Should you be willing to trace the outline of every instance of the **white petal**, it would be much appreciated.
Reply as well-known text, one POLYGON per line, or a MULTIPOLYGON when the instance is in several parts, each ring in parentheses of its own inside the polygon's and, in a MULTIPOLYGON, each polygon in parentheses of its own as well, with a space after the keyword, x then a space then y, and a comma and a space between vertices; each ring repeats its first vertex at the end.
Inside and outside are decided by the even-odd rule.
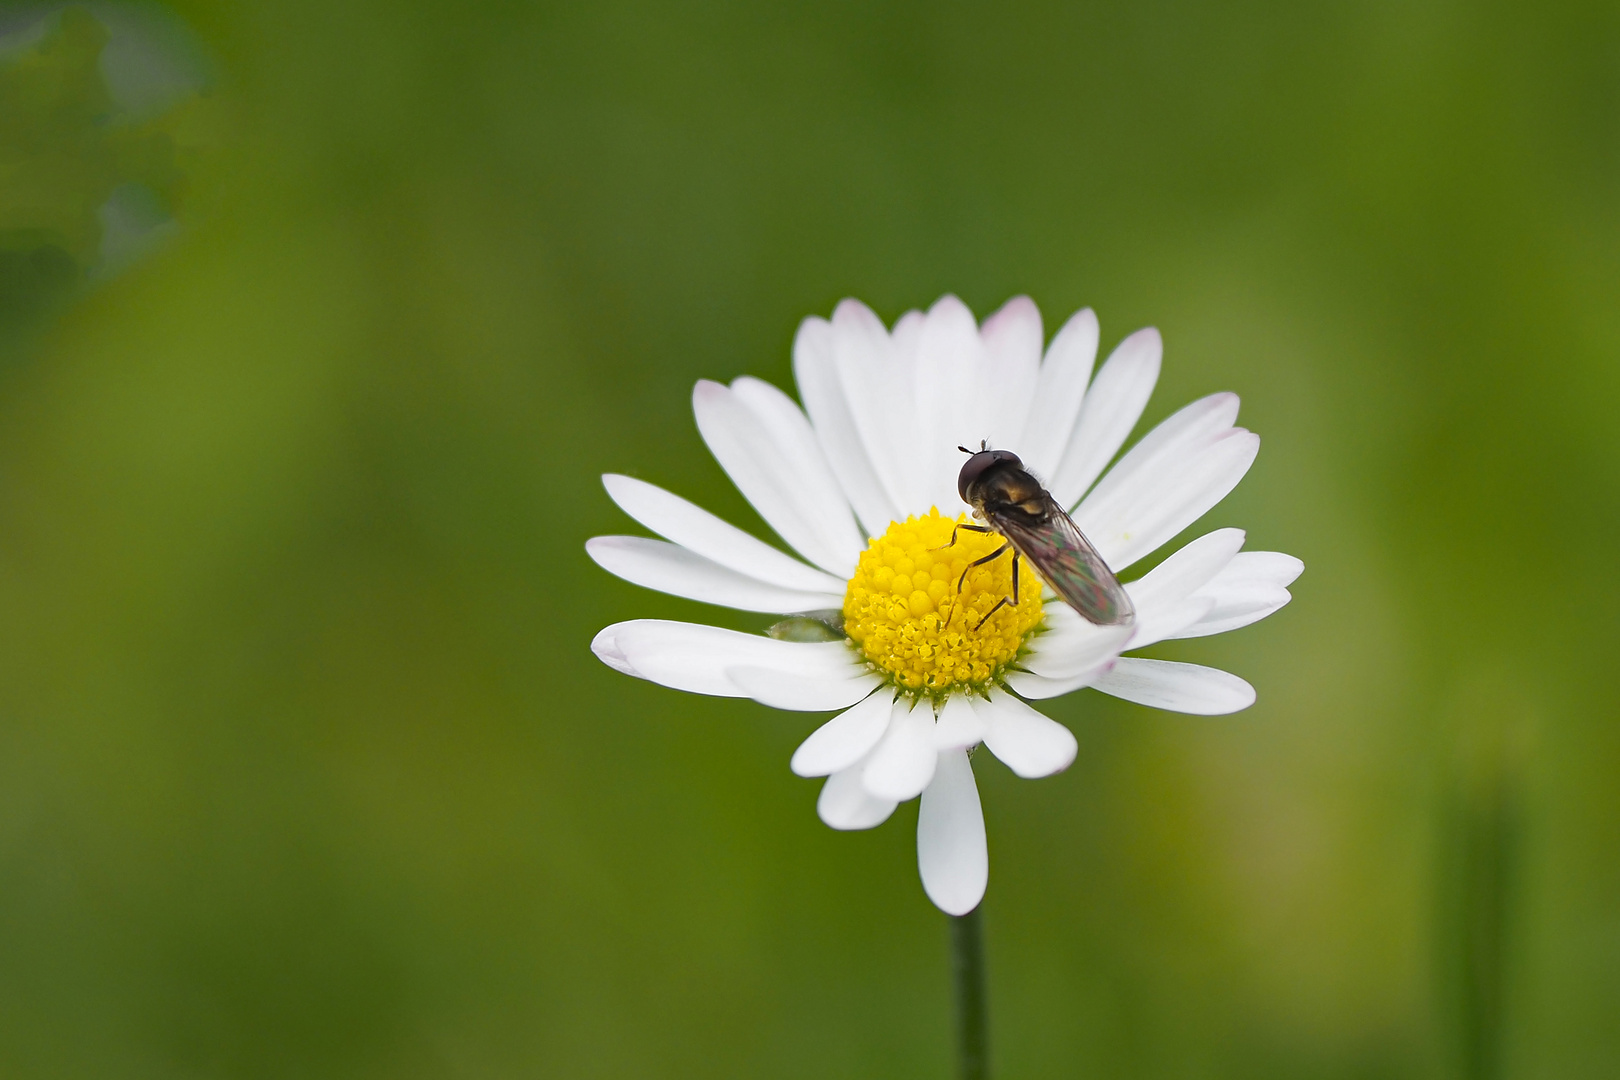
POLYGON ((869 794, 861 782, 859 765, 832 774, 824 784, 817 801, 818 814, 824 822, 835 829, 846 830, 869 829, 882 823, 892 814, 897 804, 896 800, 880 799, 869 794))
POLYGON ((1255 701, 1255 693, 1251 685, 1237 676, 1217 669, 1197 665, 1142 658, 1125 657, 1117 661, 1113 669, 1093 683, 1094 688, 1132 702, 1163 709, 1201 715, 1220 715, 1243 710, 1255 701))
POLYGON ((1092 484, 1123 443, 1140 416, 1156 383, 1162 358, 1162 341, 1156 329, 1148 328, 1130 335, 1113 351, 1086 393, 1074 433, 1047 487, 1063 506, 1072 507, 1092 484))
POLYGON ((847 580, 862 544, 846 506, 841 519, 829 516, 810 494, 808 476, 815 468, 791 455, 764 420, 726 386, 703 379, 694 387, 693 404, 699 430, 710 450, 737 487, 772 528, 808 560, 847 580))
POLYGON ((859 434, 839 376, 831 323, 812 317, 802 322, 793 347, 795 377, 807 412, 829 464, 847 496, 868 536, 879 536, 899 515, 891 498, 880 481, 859 434))
POLYGON ((825 592, 807 593, 768 584, 720 565, 675 544, 643 537, 612 536, 591 538, 586 544, 587 553, 604 569, 632 583, 674 595, 746 611, 778 613, 792 613, 841 608, 843 595, 825 592))
POLYGON ((1030 639, 1029 653, 1021 660, 1022 666, 1048 679, 1066 679, 1092 670, 1125 649, 1133 634, 1133 627, 1098 626, 1089 622, 1058 600, 1045 607, 1044 621, 1046 631, 1030 639))
MULTIPOLYGON (((824 679, 835 684, 845 682, 867 669, 845 642, 806 643, 790 642, 699 624, 660 620, 635 620, 612 625, 597 636, 599 640, 610 641, 614 654, 638 676, 676 689, 719 696, 741 697, 748 695, 726 675, 727 669, 742 666, 760 667, 806 678, 824 679)), ((623 667, 603 656, 604 661, 623 671, 623 667)))
POLYGON ((1143 607, 1177 602, 1204 586, 1229 564, 1241 548, 1245 538, 1244 530, 1223 527, 1193 540, 1171 555, 1142 578, 1127 584, 1126 589, 1140 613, 1143 607))
POLYGON ((1073 435, 1095 359, 1099 334, 1097 318, 1090 308, 1086 308, 1072 316, 1054 338, 1040 367, 1034 400, 1017 452, 1036 477, 1046 479, 1054 477, 1063 452, 1073 435))
POLYGON ((823 711, 846 708, 859 702, 873 692, 883 681, 874 674, 866 671, 847 679, 829 679, 822 675, 803 675, 766 668, 740 665, 725 669, 726 677, 752 699, 775 708, 794 711, 823 711))
POLYGON ((859 302, 848 298, 836 306, 832 319, 834 361, 844 396, 872 469, 894 507, 905 508, 916 506, 909 460, 915 443, 914 391, 906 364, 877 316, 859 302))
POLYGON ((925 892, 940 909, 957 917, 971 912, 983 898, 988 878, 988 853, 981 805, 969 759, 964 749, 940 751, 933 779, 922 795, 918 824, 918 865, 925 892))
POLYGON ((907 800, 916 796, 926 787, 934 772, 936 752, 932 740, 934 721, 931 708, 926 704, 913 708, 906 698, 895 701, 889 728, 865 763, 861 778, 869 793, 881 799, 907 800))
POLYGON ((1213 603, 1197 618, 1176 631, 1164 634, 1164 639, 1181 639, 1208 636, 1242 628, 1267 617, 1289 603, 1292 598, 1288 590, 1281 588, 1257 588, 1240 602, 1223 605, 1213 603))
POLYGON ((897 353, 906 358, 914 365, 916 355, 919 349, 923 326, 926 321, 926 316, 921 310, 911 309, 906 312, 895 322, 890 336, 897 353))
POLYGON ((1134 633, 1127 647, 1131 649, 1143 648, 1166 639, 1181 636, 1184 631, 1198 623, 1214 608, 1214 599, 1194 594, 1172 605, 1156 607, 1146 616, 1139 614, 1134 633))
POLYGON ((617 631, 622 624, 615 624, 602 629, 593 639, 591 645, 592 652, 606 664, 615 670, 636 677, 637 673, 619 649, 616 641, 617 631))
POLYGON ((770 433, 786 458, 798 467, 793 481, 798 487, 798 494, 808 505, 830 542, 857 555, 864 547, 864 536, 854 520, 850 505, 827 460, 803 410, 782 390, 760 379, 744 376, 733 381, 731 388, 736 398, 754 412, 770 433))
POLYGON ((946 700, 933 729, 933 742, 936 749, 966 748, 982 741, 984 734, 984 723, 966 694, 951 694, 946 700))
POLYGON ((1136 628, 1128 646, 1133 649, 1143 647, 1178 633, 1203 618, 1214 606, 1214 599, 1196 593, 1232 561, 1245 539, 1241 529, 1227 528, 1212 532, 1190 542, 1143 577, 1125 586, 1137 613, 1136 628))
POLYGON ((634 519, 665 538, 723 566, 763 582, 797 591, 844 593, 845 581, 810 567, 684 499, 650 483, 624 475, 606 474, 601 478, 611 498, 634 519))
POLYGON ((987 699, 974 699, 974 707, 985 721, 985 745, 1018 776, 1025 778, 1045 777, 1066 769, 1075 759, 1078 749, 1077 741, 1068 728, 1046 716, 1012 695, 996 687, 987 699))
POLYGON ((1207 440, 1180 447, 1137 474, 1132 485, 1103 492, 1103 484, 1075 510, 1074 520, 1116 573, 1153 551, 1202 516, 1236 486, 1253 462, 1259 447, 1259 437, 1241 428, 1231 428, 1207 440))
POLYGON ((917 509, 924 510, 931 505, 951 514, 963 505, 955 487, 962 457, 955 449, 959 445, 977 448, 981 440, 997 437, 986 428, 992 419, 989 412, 988 362, 973 314, 957 297, 947 294, 933 305, 922 328, 916 383, 918 443, 911 449, 917 463, 926 469, 917 509))
POLYGON ((1213 607, 1195 623, 1170 636, 1185 638, 1211 635, 1246 626, 1269 615, 1288 603, 1292 597, 1287 588, 1303 571, 1303 563, 1295 557, 1277 552, 1244 552, 1236 555, 1230 564, 1199 590, 1198 595, 1213 598, 1213 607))
POLYGON ((825 776, 846 769, 858 762, 874 747, 889 725, 892 712, 893 694, 874 693, 825 723, 808 737, 796 750, 789 765, 793 772, 804 777, 825 776))
POLYGON ((989 440, 991 445, 1011 448, 1018 452, 1025 445, 1027 424, 1039 379, 1044 332, 1038 308, 1028 296, 1017 296, 985 320, 979 332, 988 362, 986 373, 985 433, 979 437, 989 440))
POLYGON ((1221 393, 1203 398, 1186 406, 1159 424, 1125 454, 1089 494, 1082 505, 1088 519, 1094 523, 1108 520, 1108 509, 1139 499, 1145 488, 1169 469, 1173 470, 1196 457, 1199 450, 1214 443, 1225 433, 1231 432, 1239 410, 1240 401, 1235 394, 1221 393))
POLYGON ((1094 684, 1117 660, 1111 656, 1095 667, 1064 678, 1050 678, 1029 672, 1016 671, 1008 673, 1004 680, 1007 686, 1023 697, 1032 700, 1042 700, 1060 696, 1094 684))
POLYGON ((1107 497, 1117 488, 1128 488, 1135 485, 1138 474, 1149 469, 1165 457, 1190 446, 1206 444, 1234 426, 1240 407, 1240 399, 1233 393, 1217 393, 1192 402, 1161 422, 1126 453, 1090 495, 1095 498, 1107 497))
POLYGON ((1241 553, 1206 587, 1206 591, 1211 591, 1226 583, 1259 582, 1286 587, 1292 584, 1303 572, 1305 564, 1297 557, 1280 552, 1259 551, 1241 553))
POLYGON ((929 456, 947 456, 944 450, 933 448, 935 454, 918 453, 923 445, 918 407, 918 388, 923 330, 927 321, 926 313, 913 309, 902 315, 895 323, 890 338, 892 351, 893 399, 882 411, 887 415, 887 425, 896 445, 907 494, 900 504, 903 516, 929 504, 925 496, 924 478, 930 474, 929 456))

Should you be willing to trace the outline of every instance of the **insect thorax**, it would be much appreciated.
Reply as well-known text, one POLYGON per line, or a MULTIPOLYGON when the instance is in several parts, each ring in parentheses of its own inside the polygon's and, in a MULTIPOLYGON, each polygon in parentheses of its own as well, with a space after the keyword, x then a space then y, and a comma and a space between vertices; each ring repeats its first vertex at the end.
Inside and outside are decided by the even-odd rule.
POLYGON ((993 511, 1039 500, 1044 493, 1042 486, 1027 471, 1009 466, 1002 466, 987 470, 974 486, 975 500, 993 511))

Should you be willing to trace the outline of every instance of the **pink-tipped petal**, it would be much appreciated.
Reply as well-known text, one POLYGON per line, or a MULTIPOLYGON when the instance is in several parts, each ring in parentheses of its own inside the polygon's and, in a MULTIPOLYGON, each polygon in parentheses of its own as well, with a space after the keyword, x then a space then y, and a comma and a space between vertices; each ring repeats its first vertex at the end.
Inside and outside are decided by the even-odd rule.
POLYGON ((740 697, 749 695, 728 676, 728 668, 755 667, 838 684, 857 677, 867 670, 844 642, 809 643, 787 642, 706 625, 664 620, 634 620, 613 625, 597 636, 600 641, 610 630, 613 653, 630 669, 627 673, 676 689, 717 696, 740 697))
POLYGON ((1259 437, 1241 428, 1230 428, 1210 438, 1182 446, 1143 469, 1132 486, 1103 488, 1109 478, 1075 510, 1074 520, 1117 574, 1202 517, 1232 490, 1251 466, 1259 449, 1259 437))
POLYGON ((891 495, 886 491, 863 442, 841 380, 832 325, 823 319, 805 319, 796 337, 793 350, 795 377, 806 409, 825 456, 868 536, 879 535, 898 514, 891 495))
POLYGON ((1130 335, 1113 351, 1086 392, 1073 435, 1047 487, 1063 506, 1074 506, 1107 465, 1128 436, 1145 407, 1158 378, 1162 357, 1162 341, 1156 329, 1148 328, 1130 335))

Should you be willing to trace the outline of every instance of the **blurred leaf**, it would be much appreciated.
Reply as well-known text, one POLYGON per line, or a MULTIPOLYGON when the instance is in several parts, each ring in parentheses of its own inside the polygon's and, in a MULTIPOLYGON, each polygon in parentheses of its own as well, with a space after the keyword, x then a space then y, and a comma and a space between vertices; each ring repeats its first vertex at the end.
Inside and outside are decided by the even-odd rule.
POLYGON ((71 6, 47 18, 47 29, 37 42, 0 61, 0 319, 17 320, 46 307, 84 277, 102 254, 105 209, 117 189, 137 184, 161 202, 164 215, 181 187, 173 139, 166 129, 172 117, 136 124, 119 117, 98 62, 110 36, 107 26, 83 9, 71 6))

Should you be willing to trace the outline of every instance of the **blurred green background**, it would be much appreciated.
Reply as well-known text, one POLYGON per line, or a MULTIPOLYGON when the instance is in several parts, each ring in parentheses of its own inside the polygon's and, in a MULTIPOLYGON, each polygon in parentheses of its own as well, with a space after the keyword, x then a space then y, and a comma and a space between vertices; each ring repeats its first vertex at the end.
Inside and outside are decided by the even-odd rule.
POLYGON ((915 868, 913 803, 870 834, 827 830, 787 757, 819 718, 679 694, 613 674, 587 651, 595 629, 637 615, 765 624, 626 586, 587 562, 585 537, 634 530, 598 486, 604 470, 639 474, 764 532, 699 442, 687 398, 694 379, 754 373, 786 386, 795 325, 854 294, 890 319, 954 290, 981 314, 1027 291, 1055 329, 1078 306, 1097 308, 1106 349, 1143 324, 1165 332, 1165 373, 1140 431, 1197 395, 1232 388, 1265 446, 1245 484, 1205 520, 1306 560, 1293 605, 1251 629, 1156 650, 1240 672, 1260 690, 1254 709, 1220 720, 1162 714, 1085 691, 1052 706, 1082 744, 1068 773, 1031 784, 978 757, 993 856, 987 918, 995 1061, 1003 1077, 1620 1077, 1620 733, 1616 687, 1620 453, 1620 8, 1612 3, 780 5, 194 1, 169 6, 0 7, 0 1074, 18 1077, 947 1077, 951 1069, 945 920, 923 897, 915 868))

